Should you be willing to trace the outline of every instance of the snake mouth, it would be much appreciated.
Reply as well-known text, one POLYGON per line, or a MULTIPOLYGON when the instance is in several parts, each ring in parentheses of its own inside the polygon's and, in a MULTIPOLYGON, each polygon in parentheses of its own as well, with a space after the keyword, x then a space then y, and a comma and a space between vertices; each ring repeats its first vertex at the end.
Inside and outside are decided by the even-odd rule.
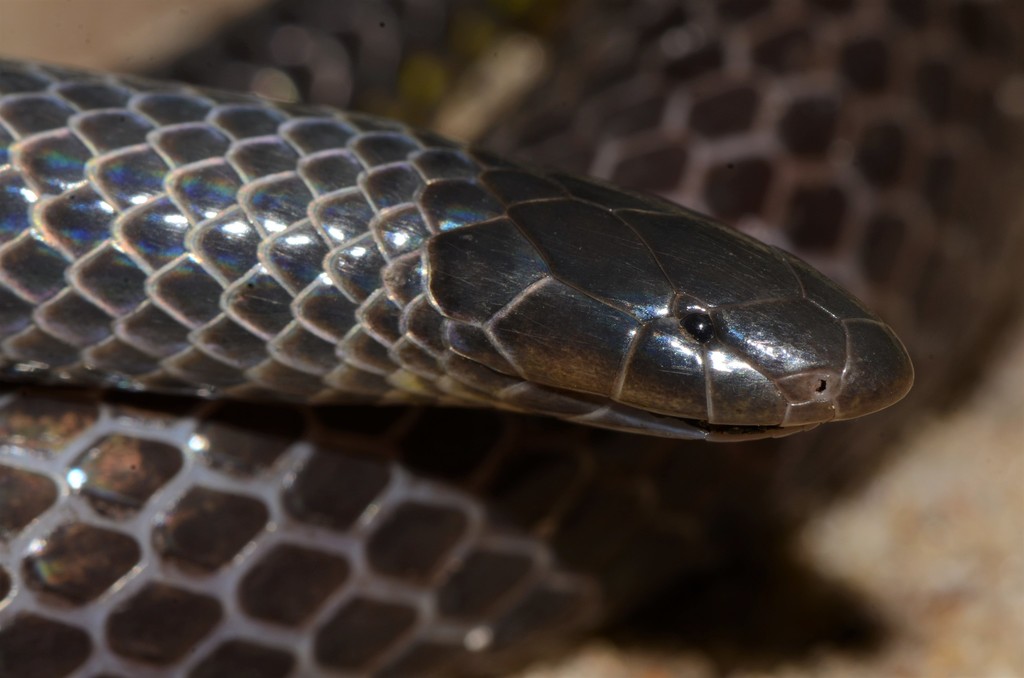
POLYGON ((584 414, 565 418, 573 421, 592 426, 665 438, 700 440, 711 442, 729 442, 783 437, 816 428, 822 421, 789 426, 775 425, 736 425, 714 424, 704 420, 667 415, 632 407, 609 400, 604 405, 584 414))
POLYGON ((715 442, 727 442, 782 437, 812 429, 832 418, 801 420, 782 420, 777 423, 712 423, 705 418, 681 416, 626 404, 606 396, 563 389, 526 382, 520 383, 501 392, 499 397, 490 401, 492 405, 525 413, 550 416, 583 425, 654 437, 715 442))
POLYGON ((737 426, 706 424, 708 433, 706 440, 710 442, 732 442, 742 440, 753 440, 767 438, 779 438, 814 429, 824 422, 815 422, 793 426, 737 426))

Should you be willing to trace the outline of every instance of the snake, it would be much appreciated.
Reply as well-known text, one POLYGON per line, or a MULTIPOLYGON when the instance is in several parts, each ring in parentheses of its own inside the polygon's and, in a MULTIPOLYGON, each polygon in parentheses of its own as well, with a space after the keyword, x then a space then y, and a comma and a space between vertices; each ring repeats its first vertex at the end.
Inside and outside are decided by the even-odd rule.
POLYGON ((933 388, 951 370, 922 369, 982 335, 1003 306, 963 304, 951 333, 945 274, 954 276, 960 295, 1014 288, 995 275, 968 281, 942 258, 965 251, 993 263, 1014 250, 1001 183, 988 173, 953 199, 949 150, 998 160, 1014 136, 996 136, 991 109, 942 110, 937 53, 955 48, 975 94, 999 95, 1018 62, 959 29, 982 30, 969 2, 947 17, 925 2, 855 10, 850 2, 688 4, 685 19, 653 12, 589 14, 577 39, 606 34, 612 47, 657 27, 663 60, 640 67, 694 84, 637 88, 639 102, 620 89, 606 118, 593 117, 619 49, 594 60, 567 43, 566 71, 553 71, 547 88, 584 105, 567 108, 551 93, 523 101, 522 123, 490 131, 483 144, 604 179, 523 163, 389 119, 316 105, 275 103, 243 94, 24 62, 0 62, 0 366, 6 384, 0 414, 0 672, 6 675, 485 675, 505 673, 572 640, 679 578, 732 552, 729 517, 739 495, 757 511, 777 488, 770 465, 808 448, 814 458, 889 434, 901 407, 858 420, 903 399, 915 378, 933 388), (903 88, 879 81, 878 37, 920 30, 934 42, 895 74, 918 79, 923 115, 944 133, 912 140, 886 115, 919 122, 903 88), (637 109, 670 105, 689 125, 674 131, 667 116, 651 128, 637 109), (853 271, 830 270, 845 247, 866 252, 853 271), (808 12, 824 26, 817 52, 803 27, 808 12), (902 287, 918 287, 918 312, 909 323, 902 287), (822 76, 821 54, 840 55, 840 75, 822 76), (944 345, 920 326, 942 320, 944 345), (736 68, 759 58, 757 83, 736 68), (923 232, 943 245, 922 259, 923 232), (580 136, 602 140, 570 159, 580 136), (846 236, 846 223, 868 224, 866 235, 846 236), (929 295, 939 294, 943 313, 930 317, 929 295), (765 235, 772 213, 787 231, 765 235), (774 114, 754 124, 760 100, 774 114), (923 198, 908 187, 926 178, 923 198), (832 137, 860 143, 853 153, 832 137), (857 289, 867 305, 831 279, 857 289))

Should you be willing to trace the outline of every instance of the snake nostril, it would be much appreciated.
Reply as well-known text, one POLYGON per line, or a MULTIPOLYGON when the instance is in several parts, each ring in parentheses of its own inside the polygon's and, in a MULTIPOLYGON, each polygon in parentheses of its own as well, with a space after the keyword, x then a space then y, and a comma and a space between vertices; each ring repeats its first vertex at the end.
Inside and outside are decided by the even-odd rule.
POLYGON ((831 402, 836 394, 839 382, 839 375, 819 370, 787 376, 777 381, 777 385, 785 398, 791 403, 805 403, 809 402, 826 403, 831 402))

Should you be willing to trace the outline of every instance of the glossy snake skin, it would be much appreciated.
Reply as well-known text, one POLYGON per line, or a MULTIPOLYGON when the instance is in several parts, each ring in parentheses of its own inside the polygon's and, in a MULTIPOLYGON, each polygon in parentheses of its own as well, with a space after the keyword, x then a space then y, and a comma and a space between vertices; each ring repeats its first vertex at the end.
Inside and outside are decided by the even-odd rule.
MULTIPOLYGON (((325 406, 309 408, 108 393, 99 402, 84 392, 11 391, 0 410, 5 445, 0 452, 0 526, 6 541, 0 577, 0 671, 20 675, 436 675, 502 673, 536 657, 681 576, 754 553, 797 521, 792 506, 803 507, 828 490, 800 483, 808 475, 828 486, 852 476, 849 451, 889 435, 900 407, 859 424, 831 424, 791 438, 713 448, 490 412, 325 406)), ((960 304, 954 320, 919 303, 910 323, 900 284, 940 298, 951 273, 959 296, 1008 288, 997 276, 963 279, 943 258, 990 256, 1009 245, 1003 202, 985 202, 989 221, 964 225, 953 208, 978 207, 980 188, 970 187, 947 207, 911 199, 922 169, 898 168, 889 189, 861 182, 826 152, 829 143, 777 152, 774 118, 749 116, 747 125, 710 133, 693 119, 674 138, 615 95, 617 104, 574 107, 591 127, 549 117, 546 126, 530 123, 534 153, 563 148, 570 166, 681 196, 761 235, 769 219, 787 227, 784 242, 858 289, 904 331, 916 363, 947 360, 951 350, 975 343, 1000 306, 960 304), (842 235, 800 242, 800 201, 784 197, 801 186, 788 172, 795 154, 809 178, 846 196, 853 187, 884 215, 890 206, 917 229, 918 239, 900 239, 905 227, 856 211, 825 230, 842 235), (762 203, 717 177, 715 160, 760 175, 762 203), (607 157, 629 160, 631 148, 648 177, 632 175, 607 157), (850 251, 864 251, 861 264, 830 266, 850 251), (944 321, 966 331, 937 335, 926 328, 944 321), (902 246, 868 245, 888 236, 902 246), (584 148, 575 138, 590 135, 594 144, 584 148)), ((651 87, 650 111, 673 102, 671 79, 704 78, 695 96, 713 100, 723 63, 733 64, 727 83, 759 92, 752 100, 799 97, 807 90, 782 69, 753 68, 748 82, 736 68, 746 50, 813 20, 861 35, 925 31, 947 59, 980 64, 970 87, 995 95, 1014 62, 956 35, 956 21, 926 3, 892 3, 895 14, 867 13, 851 22, 843 3, 723 3, 721 9, 655 2, 616 17, 599 35, 644 35, 709 24, 734 51, 729 60, 709 58, 710 46, 688 67, 646 56, 638 60, 670 82, 651 87)), ((232 188, 219 152, 169 134, 163 150, 229 181, 179 181, 166 199, 132 208, 132 196, 147 195, 145 173, 130 181, 115 160, 103 163, 125 211, 149 215, 168 232, 178 205, 217 205, 232 188)), ((84 228, 53 249, 96 276, 117 276, 141 259, 153 272, 174 261, 181 234, 127 249, 102 247, 104 234, 84 228)), ((955 142, 998 166, 1013 137, 958 110, 903 156, 916 163, 955 142), (996 151, 957 131, 979 128, 993 133, 996 151)), ((280 341, 271 360, 219 369, 214 391, 237 388, 250 374, 305 397, 326 390, 288 360, 310 354, 306 344, 280 341)), ((814 72, 818 104, 840 94, 831 139, 860 139, 866 124, 843 99, 872 101, 871 90, 852 89, 853 75, 814 72)), ((92 297, 69 299, 62 279, 45 298, 62 311, 32 317, 50 332, 71 318, 76 328, 104 326, 92 297)), ((295 217, 272 191, 244 191, 251 229, 268 236, 265 218, 295 217)), ((644 70, 614 61, 626 52, 610 49, 592 63, 566 63, 571 82, 609 81, 610 71, 644 70)), ((85 227, 109 222, 91 189, 75 187, 49 209, 77 210, 85 227)), ((277 144, 257 162, 236 150, 231 165, 247 180, 296 160, 277 144)), ((15 258, 18 281, 47 282, 46 240, 15 244, 35 250, 15 258)), ((291 295, 314 274, 307 268, 269 276, 251 299, 279 309, 281 297, 262 293, 276 284, 291 295)), ((135 357, 141 375, 153 365, 97 332, 64 353, 135 357)), ((465 155, 426 135, 416 144, 439 145, 440 167, 412 162, 418 172, 453 172, 452 156, 490 168, 490 155, 465 155)), ((591 201, 637 200, 627 195, 546 175, 560 195, 589 189, 591 201)), ((824 62, 852 38, 835 29, 814 34, 826 47, 796 50, 824 62)), ((242 139, 262 121, 225 115, 209 127, 229 139, 242 139)), ((193 240, 220 254, 215 235, 247 238, 237 217, 193 240)), ((75 172, 74 155, 47 149, 38 155, 52 176, 75 172)), ((878 117, 911 105, 895 82, 879 89, 899 95, 874 101, 878 117)), ((227 261, 210 278, 224 289, 245 278, 244 263, 227 261)), ((249 325, 232 335, 208 331, 209 346, 244 350, 249 325)), ((257 255, 292 262, 284 237, 267 237, 257 255)), ((494 134, 491 145, 528 148, 511 126, 494 134)), ((153 118, 180 109, 155 105, 138 120, 172 127, 176 121, 153 118)), ((88 137, 90 117, 71 134, 40 131, 40 138, 88 137)), ((93 107, 70 94, 46 97, 73 110, 93 107)), ((176 341, 172 323, 148 336, 154 345, 176 341)), ((185 307, 204 299, 188 286, 171 299, 185 307)), ((8 204, 21 204, 23 188, 7 173, 8 204)), ((45 356, 61 355, 59 344, 22 341, 18 350, 41 346, 45 356)), ((175 362, 172 383, 161 374, 156 386, 181 389, 182 368, 175 362)), ((383 233, 422 233, 400 219, 391 230, 382 218, 383 233)), ((374 139, 379 123, 356 116, 363 133, 374 139)), ((374 143, 349 155, 373 165, 374 143)), ((57 110, 46 124, 59 131, 68 112, 57 110)), ((262 310, 241 316, 256 324, 275 315, 262 310)), ((793 70, 809 67, 791 54, 781 62, 793 70)), ((11 301, 9 318, 26 317, 21 302, 11 301)), ((918 370, 919 379, 942 381, 941 372, 918 370)), ((224 100, 222 111, 244 110, 248 104, 224 100)), ((47 84, 63 77, 27 69, 47 84)), ((600 96, 594 84, 570 98, 600 96)), ((375 398, 393 391, 373 379, 375 398)), ((425 202, 439 214, 450 201, 425 202)), ((64 222, 37 218, 34 229, 64 222)), ((29 121, 14 110, 3 121, 29 121)), ((813 224, 835 222, 816 212, 813 224)), ((711 103, 710 121, 724 118, 711 103)))

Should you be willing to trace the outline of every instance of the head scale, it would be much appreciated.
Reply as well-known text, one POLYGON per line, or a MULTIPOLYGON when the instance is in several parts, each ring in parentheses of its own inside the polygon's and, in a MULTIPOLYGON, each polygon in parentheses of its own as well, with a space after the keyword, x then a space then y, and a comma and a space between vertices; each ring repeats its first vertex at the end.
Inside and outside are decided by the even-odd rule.
POLYGON ((443 315, 452 356, 448 368, 460 382, 510 407, 548 413, 601 426, 678 437, 726 439, 783 435, 831 420, 853 418, 881 409, 901 399, 912 385, 913 371, 907 352, 891 329, 842 289, 792 255, 759 242, 703 216, 657 199, 619 191, 596 183, 560 176, 547 178, 555 188, 548 198, 510 204, 502 216, 440 234, 431 240, 424 256, 430 302, 443 315))

